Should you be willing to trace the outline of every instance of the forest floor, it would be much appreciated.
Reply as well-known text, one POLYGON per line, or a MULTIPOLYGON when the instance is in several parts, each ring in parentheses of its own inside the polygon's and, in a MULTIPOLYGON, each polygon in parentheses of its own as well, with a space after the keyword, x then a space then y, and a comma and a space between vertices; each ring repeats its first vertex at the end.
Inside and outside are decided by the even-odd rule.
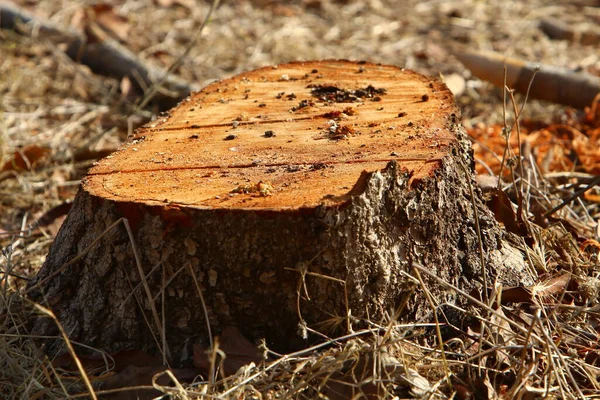
MULTIPOLYGON (((357 391, 368 397, 486 398, 585 397, 600 393, 598 294, 600 267, 600 189, 592 187, 550 218, 537 218, 600 174, 600 158, 595 150, 600 136, 600 113, 596 106, 583 111, 529 99, 520 117, 531 157, 527 183, 535 182, 537 203, 547 208, 524 210, 527 244, 522 251, 539 275, 538 285, 523 289, 517 301, 509 304, 476 304, 467 312, 492 317, 492 330, 468 333, 439 344, 435 333, 423 340, 402 334, 402 329, 389 324, 395 341, 385 351, 395 356, 395 371, 371 369, 358 380, 353 371, 381 356, 381 337, 375 334, 348 338, 330 345, 251 366, 217 382, 205 377, 177 386, 156 386, 157 392, 177 393, 184 398, 210 397, 273 398, 281 395, 312 399, 319 390, 330 398, 344 398, 357 391)), ((402 66, 430 76, 451 77, 466 129, 472 136, 480 173, 490 169, 503 152, 503 91, 474 77, 455 57, 461 49, 493 51, 535 63, 600 74, 598 45, 585 45, 575 41, 550 39, 538 26, 543 19, 559 20, 576 26, 600 25, 600 2, 591 0, 547 2, 542 0, 494 2, 471 0, 430 1, 358 0, 242 0, 225 2, 217 9, 197 42, 193 40, 209 9, 210 2, 198 0, 108 0, 102 3, 115 37, 148 64, 167 69, 189 50, 173 73, 200 86, 254 68, 297 60, 336 59, 364 60, 402 66)), ((27 334, 32 309, 19 293, 40 268, 67 209, 89 167, 100 158, 117 149, 135 128, 157 116, 155 106, 137 107, 139 100, 128 81, 101 76, 68 58, 60 47, 46 38, 0 30, 0 312, 0 398, 60 398, 86 389, 78 374, 46 360, 27 334)), ((98 2, 69 0, 19 0, 14 3, 60 26, 90 27, 84 16, 98 2)), ((523 186, 511 184, 509 176, 503 189, 509 199, 518 199, 523 186)), ((112 372, 89 377, 97 388, 112 372)), ((514 113, 508 112, 508 127, 514 126, 514 113)))

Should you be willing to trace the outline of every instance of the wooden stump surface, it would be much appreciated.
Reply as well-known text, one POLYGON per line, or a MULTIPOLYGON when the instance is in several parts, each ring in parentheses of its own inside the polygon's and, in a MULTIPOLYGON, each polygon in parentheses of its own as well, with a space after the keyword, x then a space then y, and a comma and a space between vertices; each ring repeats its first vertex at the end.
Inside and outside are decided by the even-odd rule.
POLYGON ((106 158, 91 170, 83 185, 89 193, 110 200, 151 204, 172 204, 205 208, 295 209, 344 202, 363 171, 382 170, 390 160, 395 160, 416 179, 430 175, 448 151, 448 144, 457 140, 445 127, 451 114, 458 113, 449 90, 442 84, 398 67, 340 61, 295 63, 259 69, 210 85, 155 122, 137 131, 134 140, 117 153, 106 158))

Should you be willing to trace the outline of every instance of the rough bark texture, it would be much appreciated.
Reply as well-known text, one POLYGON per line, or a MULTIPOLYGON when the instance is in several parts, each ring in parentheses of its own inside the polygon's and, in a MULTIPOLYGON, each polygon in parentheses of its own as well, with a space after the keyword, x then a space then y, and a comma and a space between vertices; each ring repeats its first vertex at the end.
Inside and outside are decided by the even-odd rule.
MULTIPOLYGON (((379 168, 367 168, 342 195, 321 196, 322 201, 273 206, 280 191, 266 197, 247 194, 232 197, 233 206, 218 207, 204 203, 195 206, 178 201, 149 200, 152 187, 137 186, 140 201, 119 200, 119 188, 101 191, 109 185, 94 183, 94 179, 112 177, 119 160, 112 160, 92 172, 80 191, 44 265, 32 287, 35 299, 41 301, 41 291, 72 339, 111 351, 126 348, 160 348, 160 334, 135 262, 132 245, 122 223, 95 243, 103 231, 122 216, 129 220, 161 325, 163 320, 171 358, 175 363, 188 361, 192 342, 207 341, 206 320, 195 281, 200 285, 213 332, 234 324, 251 339, 266 338, 268 344, 280 350, 304 345, 301 322, 321 331, 360 326, 367 317, 376 321, 402 307, 401 319, 414 320, 432 313, 421 291, 410 277, 412 263, 420 263, 441 278, 467 291, 482 287, 482 269, 475 223, 475 211, 479 217, 486 269, 489 279, 511 284, 531 281, 517 253, 504 243, 502 233, 478 195, 472 200, 469 185, 473 185, 470 144, 459 122, 456 108, 452 105, 435 116, 442 126, 422 128, 416 140, 442 140, 441 131, 451 139, 435 147, 435 157, 416 163, 402 159, 379 160, 379 168), (62 267, 79 254, 81 259, 62 267)), ((454 295, 429 278, 425 283, 438 302, 456 302, 454 295)), ((329 66, 359 68, 353 63, 322 62, 290 65, 294 68, 325 69, 329 66)), ((36 325, 37 333, 53 334, 53 322, 41 319, 36 325)), ((310 172, 322 175, 322 171, 291 170, 301 182, 309 181, 310 172)), ((144 131, 147 142, 151 143, 152 132, 144 131)), ((448 89, 436 83, 445 97, 448 89)))

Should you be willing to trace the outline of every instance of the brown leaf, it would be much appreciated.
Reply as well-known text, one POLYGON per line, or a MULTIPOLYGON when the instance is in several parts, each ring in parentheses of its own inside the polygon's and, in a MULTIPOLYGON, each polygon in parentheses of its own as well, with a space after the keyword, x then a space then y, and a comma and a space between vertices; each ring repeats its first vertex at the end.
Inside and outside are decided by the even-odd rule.
POLYGON ((85 77, 83 73, 79 73, 74 75, 70 88, 73 92, 73 93, 79 97, 83 100, 90 101, 90 96, 89 81, 87 75, 85 77))
POLYGON ((66 201, 46 211, 42 214, 38 216, 34 223, 31 225, 32 229, 45 227, 49 230, 53 237, 55 237, 62 224, 66 218, 66 216, 71 208, 72 204, 72 201, 66 201))
POLYGON ((473 326, 469 325, 466 328, 466 334, 464 339, 464 351, 467 356, 472 357, 480 352, 480 344, 478 339, 481 332, 481 322, 473 322, 473 326))
POLYGON ((342 370, 334 373, 327 381, 322 391, 323 395, 332 400, 338 400, 356 398, 365 398, 371 400, 385 398, 385 386, 390 382, 405 389, 414 398, 424 398, 431 390, 431 383, 414 369, 407 368, 397 359, 384 351, 379 352, 376 363, 374 361, 374 355, 372 351, 361 352, 353 363, 342 370), (381 379, 373 381, 372 377, 377 376, 373 368, 377 362, 380 368, 381 379))
POLYGON ((456 390, 457 396, 459 399, 464 400, 468 400, 473 398, 473 393, 470 389, 463 385, 459 384, 454 384, 454 389, 456 390))
POLYGON ((503 289, 501 296, 501 300, 502 304, 515 303, 532 303, 535 296, 542 299, 559 294, 565 290, 571 279, 571 273, 566 272, 545 281, 529 287, 515 287, 503 289))
POLYGON ((518 303, 531 303, 533 299, 532 293, 528 288, 524 287, 512 287, 503 289, 501 297, 501 304, 518 303))
POLYGON ((56 237, 62 225, 66 219, 66 215, 61 215, 52 221, 46 228, 50 234, 52 238, 56 237))
MULTIPOLYGON (((98 355, 89 356, 83 355, 78 357, 87 373, 91 374, 100 373, 104 371, 111 370, 118 372, 122 371, 131 366, 157 367, 161 367, 161 361, 156 357, 139 350, 124 350, 105 357, 98 355)), ((76 372, 78 369, 71 355, 67 353, 55 358, 52 363, 55 368, 59 368, 68 372, 76 372)))
POLYGON ((600 242, 597 241, 593 239, 586 239, 588 240, 584 240, 580 245, 580 249, 581 251, 585 251, 587 247, 593 247, 600 251, 600 242))
POLYGON ((596 175, 600 174, 600 128, 587 133, 589 136, 579 135, 575 137, 572 143, 573 148, 577 155, 583 167, 588 173, 596 175))
POLYGON ((486 372, 482 378, 475 378, 473 381, 475 388, 474 398, 479 399, 498 399, 497 394, 486 372))
POLYGON ((498 341, 499 346, 494 349, 494 354, 499 365, 509 367, 511 366, 509 356, 504 349, 505 346, 516 346, 517 344, 514 338, 517 336, 512 329, 511 325, 509 324, 502 308, 501 307, 496 310, 496 312, 490 316, 490 325, 489 329, 493 331, 495 336, 498 341))
POLYGON ((191 9, 196 6, 195 5, 194 0, 155 0, 155 2, 158 6, 168 8, 166 7, 178 6, 187 7, 185 8, 191 9))
POLYGON ((292 17, 296 16, 301 12, 299 8, 290 5, 280 4, 276 3, 271 9, 271 11, 274 15, 278 16, 287 17, 292 17))
MULTIPOLYGON (((105 357, 101 355, 85 356, 78 357, 84 368, 92 380, 97 381, 103 380, 101 384, 101 390, 125 388, 137 386, 152 386, 154 376, 170 368, 161 365, 161 359, 139 350, 124 350, 105 357), (106 374, 96 378, 108 371, 115 373, 105 378, 106 374)), ((132 398, 145 399, 151 399, 161 394, 161 392, 152 388, 147 389, 136 389, 119 391, 105 398, 112 399, 128 399, 132 398)), ((78 369, 70 354, 64 354, 54 359, 52 363, 55 368, 68 372, 76 373, 78 369)), ((198 370, 190 368, 172 369, 171 371, 179 382, 191 382, 199 374, 198 370)), ((172 383, 168 375, 162 374, 155 382, 161 385, 168 385, 172 383)))
MULTIPOLYGON (((102 390, 121 389, 132 388, 138 386, 148 386, 152 384, 152 378, 157 374, 167 369, 166 367, 144 367, 130 366, 120 373, 106 379, 103 383, 102 390)), ((142 400, 149 400, 160 396, 161 392, 153 388, 142 389, 138 388, 134 389, 120 391, 108 396, 107 398, 115 400, 137 399, 142 400)), ((167 384, 163 375, 162 379, 159 380, 161 384, 167 384)))
POLYGON ((584 199, 591 202, 600 203, 600 195, 596 195, 591 192, 592 191, 588 191, 584 193, 584 199))
MULTIPOLYGON (((579 116, 571 110, 566 109, 564 118, 561 124, 543 124, 532 121, 521 121, 521 142, 518 141, 518 135, 514 134, 510 135, 510 147, 514 155, 519 154, 521 150, 527 150, 522 154, 525 159, 533 159, 542 172, 559 171, 570 171, 578 169, 582 169, 589 173, 598 174, 600 170, 600 96, 597 96, 591 106, 586 108, 585 116, 579 116)), ((484 165, 490 168, 498 175, 500 163, 506 144, 506 139, 503 133, 502 125, 498 124, 487 126, 479 124, 468 130, 469 134, 475 141, 473 148, 477 159, 482 161, 482 165, 477 165, 476 169, 480 174, 485 171, 484 165)), ((510 172, 506 165, 502 174, 507 177, 510 172)))
POLYGON ((92 43, 105 40, 106 36, 109 36, 124 42, 128 39, 128 36, 130 27, 126 18, 116 13, 114 9, 111 5, 103 3, 99 3, 76 11, 72 18, 71 23, 86 34, 88 42, 92 43))
MULTIPOLYGON (((225 328, 221 335, 214 343, 218 343, 218 348, 226 354, 226 357, 223 361, 223 371, 220 371, 226 376, 233 375, 242 367, 253 362, 256 364, 260 363, 263 359, 255 346, 243 336, 237 327, 231 326, 225 328)), ((211 370, 210 350, 203 347, 199 344, 194 344, 193 351, 193 362, 194 366, 206 372, 211 370)), ((219 359, 216 364, 219 365, 220 361, 219 359)))
POLYGON ((123 42, 127 41, 130 28, 127 18, 117 14, 111 5, 100 3, 92 6, 96 19, 96 21, 104 31, 108 32, 112 36, 117 38, 123 42))
POLYGON ((15 151, 11 159, 4 163, 1 171, 15 171, 30 170, 50 154, 50 149, 33 144, 31 144, 19 150, 15 151))
POLYGON ((529 233, 525 224, 520 221, 517 214, 514 209, 512 203, 504 191, 495 189, 487 206, 492 210, 497 221, 503 224, 508 231, 516 234, 522 237, 528 237, 529 233))
MULTIPOLYGON (((108 378, 103 382, 102 389, 106 390, 124 388, 130 388, 138 386, 150 386, 155 382, 160 385, 164 386, 172 384, 169 376, 163 373, 154 381, 156 375, 169 369, 163 366, 140 366, 130 365, 117 374, 108 378)), ((159 396, 163 393, 153 388, 141 389, 137 388, 135 389, 120 391, 106 397, 107 398, 116 400, 139 399, 152 399, 159 396)), ((178 381, 183 382, 191 382, 198 375, 196 369, 172 369, 171 371, 178 381)))
POLYGON ((542 298, 561 294, 566 288, 571 279, 571 272, 567 272, 560 275, 554 277, 539 284, 535 285, 531 287, 533 297, 534 296, 540 297, 542 298))

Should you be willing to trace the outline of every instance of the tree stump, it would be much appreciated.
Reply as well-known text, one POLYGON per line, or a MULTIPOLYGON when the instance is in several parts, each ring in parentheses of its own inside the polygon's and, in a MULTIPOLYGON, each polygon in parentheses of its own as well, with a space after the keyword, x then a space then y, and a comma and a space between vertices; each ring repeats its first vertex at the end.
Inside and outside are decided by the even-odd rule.
MULTIPOLYGON (((411 264, 419 263, 447 281, 467 291, 482 287, 482 267, 490 278, 510 285, 531 279, 479 197, 471 198, 469 185, 473 185, 471 149, 450 91, 443 83, 397 67, 362 62, 322 61, 298 62, 255 70, 209 85, 154 122, 142 127, 120 151, 102 160, 90 170, 36 280, 30 286, 33 298, 50 306, 72 339, 111 351, 127 348, 162 348, 165 342, 174 361, 184 361, 193 341, 208 342, 207 317, 213 334, 232 324, 251 339, 266 338, 268 344, 282 351, 305 344, 307 327, 326 334, 359 327, 368 318, 376 322, 399 311, 399 317, 412 321, 432 312, 414 278, 411 264), (478 215, 486 265, 482 266, 474 213, 478 215), (122 222, 102 234, 121 218, 126 218, 132 231, 133 244, 122 222)), ((423 276, 430 292, 441 304, 454 296, 434 280, 423 276)), ((55 333, 54 322, 41 318, 36 324, 37 333, 55 333)))

